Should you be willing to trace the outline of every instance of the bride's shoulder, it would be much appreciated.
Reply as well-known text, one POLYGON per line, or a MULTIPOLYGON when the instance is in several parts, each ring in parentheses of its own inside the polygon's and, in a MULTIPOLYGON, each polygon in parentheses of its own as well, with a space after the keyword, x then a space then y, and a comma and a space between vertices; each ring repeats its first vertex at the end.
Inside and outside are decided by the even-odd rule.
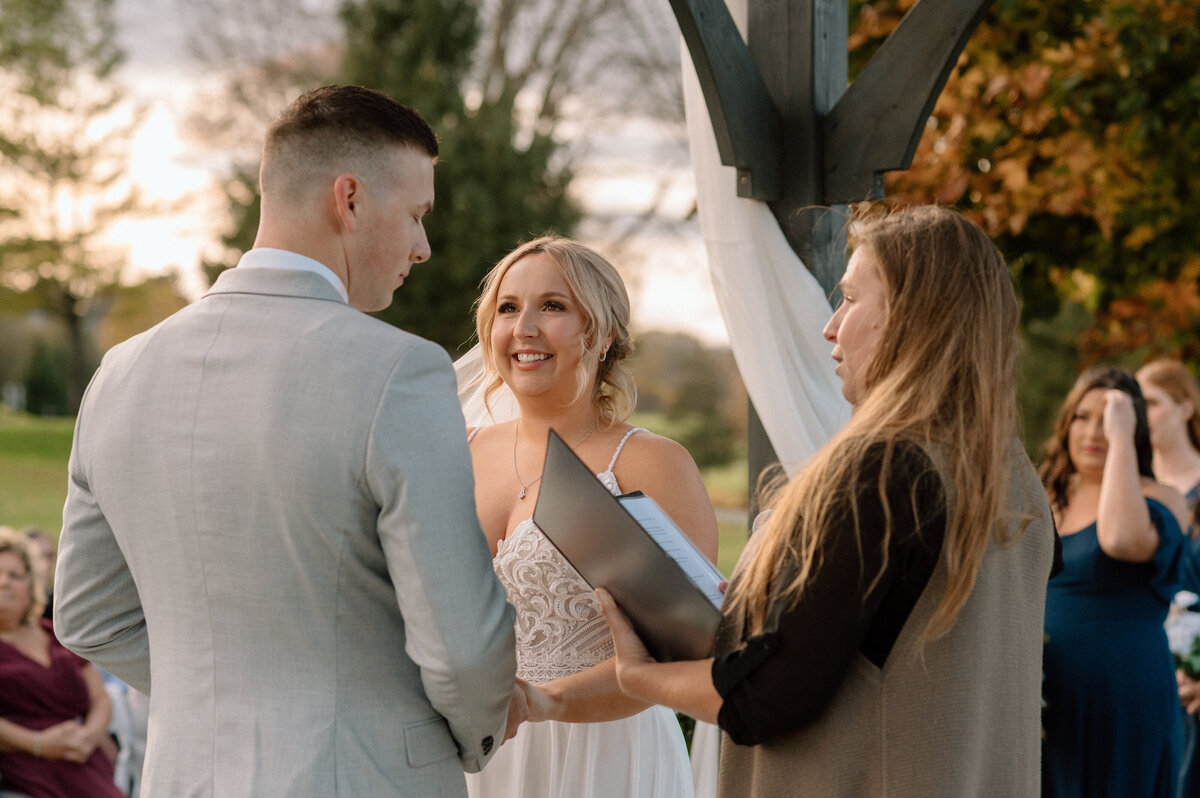
POLYGON ((467 427, 466 432, 468 442, 473 452, 478 447, 489 447, 497 445, 503 440, 512 440, 512 427, 515 422, 510 421, 500 423, 471 427, 467 427))
POLYGON ((684 446, 672 439, 645 429, 625 425, 629 428, 621 436, 629 435, 617 464, 635 468, 644 468, 650 470, 665 467, 685 467, 696 468, 693 458, 684 446))

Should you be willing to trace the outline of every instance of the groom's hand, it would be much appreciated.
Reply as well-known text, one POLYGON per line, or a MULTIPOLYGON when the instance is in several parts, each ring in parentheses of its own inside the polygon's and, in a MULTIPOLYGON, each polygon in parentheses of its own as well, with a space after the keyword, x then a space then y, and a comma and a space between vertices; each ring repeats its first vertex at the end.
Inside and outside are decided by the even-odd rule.
POLYGON ((514 686, 507 717, 504 741, 508 740, 516 735, 520 725, 529 718, 529 710, 525 691, 522 686, 522 680, 518 679, 514 686))

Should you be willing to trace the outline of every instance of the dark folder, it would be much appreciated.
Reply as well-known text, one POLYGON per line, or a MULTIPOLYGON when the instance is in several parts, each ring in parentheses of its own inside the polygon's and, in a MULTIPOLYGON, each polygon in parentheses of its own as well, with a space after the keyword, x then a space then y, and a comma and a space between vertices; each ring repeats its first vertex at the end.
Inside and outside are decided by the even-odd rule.
POLYGON ((557 433, 550 431, 542 483, 533 518, 538 527, 591 586, 606 588, 629 619, 650 652, 660 662, 708 658, 721 614, 712 601, 580 460, 557 433))

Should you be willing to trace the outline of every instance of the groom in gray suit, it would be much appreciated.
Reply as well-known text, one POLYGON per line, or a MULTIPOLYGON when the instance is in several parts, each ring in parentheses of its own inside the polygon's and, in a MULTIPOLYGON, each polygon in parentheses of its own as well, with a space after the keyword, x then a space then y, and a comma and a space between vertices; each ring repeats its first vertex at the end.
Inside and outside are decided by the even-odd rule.
POLYGON ((491 567, 487 544, 476 519, 471 466, 449 358, 439 347, 363 314, 386 307, 413 265, 431 255, 421 219, 433 205, 437 138, 418 114, 376 92, 344 86, 314 90, 295 101, 267 132, 261 170, 262 212, 256 244, 201 300, 107 353, 85 396, 75 431, 56 582, 55 630, 64 645, 151 696, 143 796, 292 797, 465 795, 463 771, 478 771, 503 740, 514 681, 513 613, 491 567))

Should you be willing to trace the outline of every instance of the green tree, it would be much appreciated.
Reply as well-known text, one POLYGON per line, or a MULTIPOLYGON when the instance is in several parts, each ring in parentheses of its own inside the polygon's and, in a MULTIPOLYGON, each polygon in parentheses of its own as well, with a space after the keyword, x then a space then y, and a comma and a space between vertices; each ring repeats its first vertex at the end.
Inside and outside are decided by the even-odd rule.
POLYGON ((38 415, 63 415, 68 401, 68 353, 60 343, 40 337, 35 340, 24 380, 26 395, 26 409, 31 413, 38 415))
POLYGON ((63 326, 68 356, 68 384, 65 411, 75 411, 95 364, 86 321, 118 283, 123 257, 102 242, 110 223, 137 208, 137 196, 124 177, 132 131, 139 121, 114 73, 124 57, 116 42, 112 0, 0 0, 0 188, 0 285, 25 294, 63 326))

